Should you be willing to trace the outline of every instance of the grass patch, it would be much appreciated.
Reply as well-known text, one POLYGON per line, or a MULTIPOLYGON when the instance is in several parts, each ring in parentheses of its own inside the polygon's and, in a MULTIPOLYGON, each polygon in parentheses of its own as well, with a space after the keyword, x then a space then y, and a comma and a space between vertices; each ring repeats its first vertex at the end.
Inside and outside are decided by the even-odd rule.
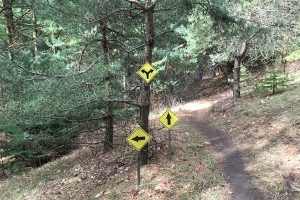
POLYGON ((16 175, 0 182, 0 199, 12 200, 23 199, 25 195, 34 196, 41 193, 43 188, 50 182, 54 180, 62 178, 68 175, 64 173, 77 163, 80 158, 80 154, 76 154, 76 156, 66 156, 62 159, 59 159, 51 163, 49 163, 36 169, 28 170, 22 174, 16 175))

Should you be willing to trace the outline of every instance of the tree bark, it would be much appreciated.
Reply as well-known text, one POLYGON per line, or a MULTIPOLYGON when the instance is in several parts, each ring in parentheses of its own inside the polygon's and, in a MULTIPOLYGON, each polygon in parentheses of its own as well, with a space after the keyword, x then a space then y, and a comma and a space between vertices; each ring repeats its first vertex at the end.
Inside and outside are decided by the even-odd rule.
POLYGON ((0 82, 1 90, 0 89, 1 93, 0 91, 1 95, 1 99, 4 99, 4 83, 0 82))
MULTIPOLYGON (((152 63, 154 40, 155 35, 154 30, 153 15, 154 7, 152 3, 152 0, 147 0, 145 4, 145 16, 146 38, 146 43, 144 52, 145 56, 145 62, 152 63)), ((140 113, 140 125, 148 134, 149 132, 149 122, 150 102, 150 98, 151 94, 150 89, 150 85, 144 82, 141 88, 141 95, 140 100, 141 104, 140 113)), ((141 154, 141 163, 142 165, 146 165, 148 161, 148 144, 142 149, 141 154)))
POLYGON ((286 70, 287 60, 285 59, 285 55, 283 52, 281 55, 281 63, 282 69, 284 74, 286 74, 286 70))
POLYGON ((13 54, 12 50, 14 43, 15 26, 14 22, 13 9, 12 10, 13 4, 13 0, 3 0, 4 16, 6 23, 6 27, 8 38, 8 55, 10 60, 12 61, 13 59, 13 54))
POLYGON ((234 78, 233 91, 233 97, 234 101, 235 101, 240 98, 241 94, 240 78, 240 74, 241 62, 246 53, 248 46, 247 42, 244 42, 242 43, 236 47, 234 55, 234 65, 233 74, 234 78))
MULTIPOLYGON (((148 133, 149 133, 149 121, 150 103, 150 85, 144 82, 141 88, 141 95, 140 99, 141 104, 140 111, 140 127, 148 133)), ((147 143, 141 151, 141 163, 142 165, 146 165, 148 161, 148 145, 147 143)))
POLYGON ((113 149, 113 105, 111 101, 109 101, 110 99, 111 90, 110 85, 110 75, 108 67, 109 61, 109 51, 107 37, 107 25, 105 22, 101 22, 100 25, 101 32, 102 36, 101 43, 104 57, 105 73, 105 101, 106 101, 105 105, 106 125, 105 131, 104 146, 104 153, 108 152, 113 149))
MULTIPOLYGON (((128 0, 129 2, 134 4, 141 8, 144 12, 145 21, 146 33, 146 42, 145 46, 144 53, 145 62, 152 63, 153 50, 154 44, 154 38, 155 36, 153 19, 154 7, 154 3, 153 5, 152 0, 146 0, 144 6, 140 1, 136 0, 128 0)), ((139 124, 142 129, 148 133, 149 133, 149 122, 150 100, 150 85, 144 82, 141 87, 140 96, 140 120, 139 124)), ((141 151, 141 163, 142 165, 146 165, 148 161, 148 144, 144 146, 144 147, 141 151)))
POLYGON ((32 10, 32 17, 33 25, 32 36, 34 45, 33 50, 33 56, 35 60, 38 51, 37 44, 37 31, 38 33, 37 20, 35 10, 35 2, 33 1, 31 2, 32 10))
POLYGON ((106 121, 105 136, 104 147, 104 151, 105 153, 108 152, 113 149, 113 109, 112 102, 106 101, 106 111, 105 109, 106 117, 106 121))
POLYGON ((240 98, 240 69, 241 61, 239 57, 235 57, 234 66, 233 76, 234 78, 233 93, 233 97, 235 101, 236 100, 240 98))

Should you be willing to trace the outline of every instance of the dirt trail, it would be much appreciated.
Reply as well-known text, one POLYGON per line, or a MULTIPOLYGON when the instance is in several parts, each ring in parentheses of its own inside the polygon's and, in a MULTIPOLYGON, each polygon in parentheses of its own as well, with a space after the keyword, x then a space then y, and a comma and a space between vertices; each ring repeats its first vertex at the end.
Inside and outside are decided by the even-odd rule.
POLYGON ((251 182, 244 170, 244 165, 241 153, 235 146, 232 142, 231 139, 219 130, 210 126, 204 122, 203 118, 209 112, 210 106, 214 103, 211 101, 203 101, 199 102, 195 102, 189 105, 188 108, 182 107, 178 109, 180 112, 183 120, 195 127, 199 130, 199 133, 203 135, 206 139, 221 156, 224 161, 223 161, 225 177, 230 185, 232 193, 232 199, 237 200, 260 200, 264 199, 260 194, 260 193, 251 182))
POLYGON ((231 188, 232 192, 232 196, 234 200, 248 200, 263 199, 258 196, 258 192, 247 176, 244 171, 244 166, 241 154, 237 148, 233 145, 229 138, 228 138, 218 130, 200 121, 194 120, 193 115, 191 115, 191 122, 207 139, 222 156, 224 159, 224 171, 231 188))

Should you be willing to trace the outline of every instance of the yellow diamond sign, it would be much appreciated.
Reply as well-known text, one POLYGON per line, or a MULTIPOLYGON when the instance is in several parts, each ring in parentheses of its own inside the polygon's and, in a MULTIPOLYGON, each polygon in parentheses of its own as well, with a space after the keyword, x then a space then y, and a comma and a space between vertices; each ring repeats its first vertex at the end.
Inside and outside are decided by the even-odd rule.
POLYGON ((126 139, 129 144, 130 144, 138 151, 139 151, 151 140, 151 136, 146 133, 141 127, 137 127, 126 139))
POLYGON ((156 76, 158 72, 157 71, 151 64, 147 62, 147 63, 142 66, 137 72, 137 73, 144 81, 148 83, 156 76))
POLYGON ((159 119, 162 124, 167 128, 170 129, 175 125, 176 125, 179 120, 179 116, 178 118, 169 108, 160 118, 161 119, 159 119))

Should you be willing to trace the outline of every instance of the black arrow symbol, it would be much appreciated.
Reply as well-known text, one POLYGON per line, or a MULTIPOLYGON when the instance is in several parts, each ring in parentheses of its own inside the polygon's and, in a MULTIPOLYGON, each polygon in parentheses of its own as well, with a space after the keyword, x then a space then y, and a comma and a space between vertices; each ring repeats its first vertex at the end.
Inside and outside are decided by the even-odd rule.
POLYGON ((134 141, 139 142, 141 140, 145 140, 145 137, 141 137, 137 136, 131 139, 134 141))
POLYGON ((168 125, 171 125, 171 120, 172 118, 169 112, 167 116, 166 117, 166 118, 168 122, 168 125))
POLYGON ((150 73, 154 72, 153 68, 152 70, 151 68, 148 72, 144 69, 142 70, 141 71, 141 72, 146 74, 148 80, 149 78, 150 73))

